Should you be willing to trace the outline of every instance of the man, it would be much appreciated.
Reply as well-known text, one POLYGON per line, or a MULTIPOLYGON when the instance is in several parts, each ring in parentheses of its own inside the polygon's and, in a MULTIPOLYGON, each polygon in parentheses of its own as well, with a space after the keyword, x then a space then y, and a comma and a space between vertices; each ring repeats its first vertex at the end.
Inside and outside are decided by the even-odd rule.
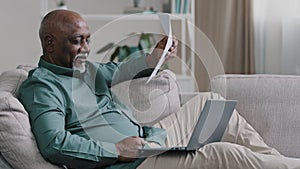
MULTIPOLYGON (((44 158, 53 163, 70 168, 84 169, 95 168, 212 168, 273 168, 285 166, 291 167, 300 167, 300 160, 284 158, 275 150, 267 146, 251 126, 235 111, 226 130, 222 140, 228 142, 210 144, 195 152, 174 154, 166 153, 145 159, 138 157, 138 149, 146 145, 166 146, 185 145, 193 129, 193 125, 200 113, 205 99, 194 98, 178 112, 166 118, 152 127, 142 127, 130 116, 130 112, 111 94, 110 87, 114 84, 132 78, 142 71, 143 76, 150 73, 143 73, 146 69, 155 67, 160 57, 161 51, 166 43, 166 37, 159 41, 152 53, 135 58, 123 63, 93 63, 88 61, 90 33, 87 24, 79 14, 69 10, 55 10, 46 15, 41 23, 40 30, 40 37, 43 50, 43 54, 40 59, 38 68, 30 72, 28 79, 20 86, 19 96, 21 101, 29 113, 31 125, 40 151, 44 158)), ((167 58, 175 57, 177 50, 177 41, 174 37, 167 58)), ((213 94, 210 98, 221 98, 217 95, 213 94)))

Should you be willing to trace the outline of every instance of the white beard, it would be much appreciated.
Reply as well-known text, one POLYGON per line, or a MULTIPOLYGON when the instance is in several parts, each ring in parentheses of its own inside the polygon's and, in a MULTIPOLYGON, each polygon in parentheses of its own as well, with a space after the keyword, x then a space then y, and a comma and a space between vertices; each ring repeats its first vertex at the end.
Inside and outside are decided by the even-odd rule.
POLYGON ((73 61, 73 68, 74 70, 78 70, 80 73, 84 73, 86 70, 86 65, 85 63, 87 59, 88 55, 88 53, 78 53, 80 54, 76 55, 73 61))

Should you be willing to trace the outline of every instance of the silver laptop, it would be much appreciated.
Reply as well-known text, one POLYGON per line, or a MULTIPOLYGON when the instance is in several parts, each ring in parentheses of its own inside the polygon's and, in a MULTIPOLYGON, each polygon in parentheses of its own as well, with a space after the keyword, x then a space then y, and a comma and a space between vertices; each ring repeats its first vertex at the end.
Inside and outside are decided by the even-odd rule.
POLYGON ((207 100, 201 113, 198 119, 197 123, 189 141, 186 147, 167 147, 153 148, 145 147, 139 150, 139 157, 146 157, 159 154, 168 151, 194 151, 209 143, 222 141, 221 139, 227 126, 233 112, 238 101, 232 100, 207 100))

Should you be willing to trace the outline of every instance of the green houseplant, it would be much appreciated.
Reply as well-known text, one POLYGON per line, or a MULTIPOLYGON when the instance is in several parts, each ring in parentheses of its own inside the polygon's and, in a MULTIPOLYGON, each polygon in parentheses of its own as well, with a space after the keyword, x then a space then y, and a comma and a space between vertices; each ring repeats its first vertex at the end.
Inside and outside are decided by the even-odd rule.
POLYGON ((141 33, 137 46, 131 46, 125 45, 121 46, 117 46, 115 50, 110 57, 110 61, 117 61, 121 62, 126 60, 131 57, 134 57, 139 56, 146 53, 149 53, 151 48, 154 44, 154 39, 152 34, 148 33, 141 33))

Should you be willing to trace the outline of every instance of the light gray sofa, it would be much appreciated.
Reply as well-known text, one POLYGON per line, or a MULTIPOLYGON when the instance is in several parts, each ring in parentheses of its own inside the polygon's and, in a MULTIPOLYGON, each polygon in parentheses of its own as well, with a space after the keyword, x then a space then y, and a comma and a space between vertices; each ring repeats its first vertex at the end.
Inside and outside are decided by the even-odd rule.
MULTIPOLYGON (((296 76, 264 75, 222 75, 214 77, 211 81, 211 88, 213 92, 219 93, 228 99, 238 100, 237 110, 245 117, 262 136, 268 144, 276 148, 283 154, 292 157, 296 157, 300 158, 300 133, 300 105, 297 104, 300 97, 300 90, 297 88, 300 84, 300 77, 296 76)), ((16 98, 18 92, 18 88, 21 83, 27 76, 28 70, 33 67, 19 66, 18 69, 3 72, 0 77, 0 169, 58 169, 59 167, 49 163, 42 158, 36 146, 34 138, 31 132, 27 113, 16 98)), ((164 107, 163 111, 156 115, 154 121, 160 120, 169 114, 178 111, 181 105, 188 101, 192 97, 201 94, 205 95, 209 93, 179 93, 176 84, 175 76, 170 72, 163 72, 157 76, 147 88, 137 88, 138 84, 144 83, 146 79, 138 79, 133 83, 123 82, 128 90, 132 86, 135 90, 133 100, 129 100, 131 103, 139 121, 145 124, 153 124, 137 114, 141 112, 150 112, 157 107, 158 102, 164 107)), ((113 90, 117 93, 120 92, 124 94, 124 88, 117 87, 113 90)))

